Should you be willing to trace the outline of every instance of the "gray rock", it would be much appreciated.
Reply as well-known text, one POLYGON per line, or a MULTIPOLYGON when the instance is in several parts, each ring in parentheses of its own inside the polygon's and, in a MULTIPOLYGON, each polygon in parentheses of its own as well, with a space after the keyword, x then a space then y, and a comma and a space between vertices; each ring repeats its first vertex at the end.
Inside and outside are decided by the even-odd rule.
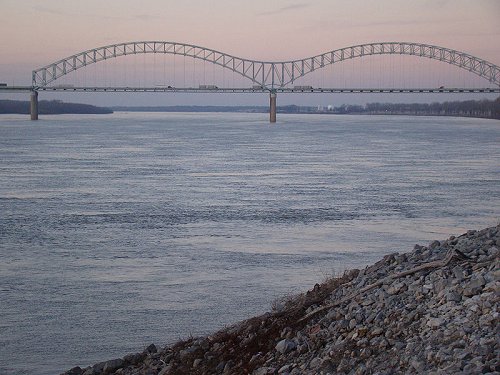
POLYGON ((216 368, 216 372, 219 373, 223 372, 223 371, 225 367, 226 363, 225 361, 221 361, 217 366, 216 368))
POLYGON ((433 249, 437 248, 442 245, 441 244, 440 241, 436 240, 432 241, 428 247, 429 249, 433 249))
POLYGON ((462 300, 462 296, 458 293, 457 292, 452 290, 449 290, 445 292, 445 294, 446 300, 449 302, 459 302, 462 300))
POLYGON ((187 359, 191 356, 193 355, 200 350, 200 347, 196 345, 193 345, 181 351, 180 350, 179 355, 180 359, 183 361, 187 359))
POLYGON ((337 329, 340 331, 344 331, 348 329, 349 327, 349 322, 347 320, 343 319, 337 323, 337 329))
POLYGON ((104 367, 106 363, 106 361, 102 361, 104 362, 100 362, 93 365, 92 368, 93 371, 92 374, 102 374, 104 367))
POLYGON ((488 255, 492 257, 499 257, 500 255, 500 251, 497 246, 493 246, 488 249, 488 255))
POLYGON ((435 329, 441 327, 445 322, 446 321, 442 318, 429 318, 426 324, 429 327, 433 329, 435 329))
POLYGON ((255 363, 258 360, 262 357, 262 353, 259 352, 252 356, 249 362, 251 364, 255 363))
POLYGON ((455 266, 457 267, 453 268, 453 273, 454 277, 460 281, 465 277, 463 270, 461 266, 455 266))
POLYGON ((144 360, 146 356, 146 353, 131 353, 122 358, 126 363, 127 364, 135 365, 144 360))
POLYGON ((410 362, 411 367, 417 371, 417 373, 423 373, 425 369, 425 364, 422 360, 416 359, 412 359, 410 362))
POLYGON ((288 364, 283 366, 278 370, 278 374, 280 374, 289 373, 292 369, 292 365, 288 364))
POLYGON ((384 333, 383 329, 379 327, 375 327, 368 333, 372 336, 378 336, 384 333))
POLYGON ((476 363, 470 362, 466 364, 463 369, 463 372, 467 374, 479 373, 478 364, 476 363))
POLYGON ((387 290, 387 292, 389 295, 393 295, 398 294, 406 289, 407 289, 405 284, 402 282, 395 282, 391 284, 387 290))
POLYGON ((84 371, 84 370, 77 366, 63 373, 62 375, 82 375, 84 371))
POLYGON ((123 367, 125 363, 123 359, 117 358, 119 359, 115 359, 107 361, 106 361, 104 366, 103 369, 103 374, 109 374, 123 367))
POLYGON ((284 340, 279 341, 275 348, 276 350, 282 354, 285 354, 291 351, 296 349, 297 346, 295 342, 291 340, 287 339, 282 339, 284 340))
POLYGON ((365 317, 363 313, 361 312, 359 312, 355 314, 355 319, 357 323, 360 323, 364 321, 365 319, 365 317))
POLYGON ((307 352, 308 352, 309 348, 310 347, 306 344, 300 344, 302 345, 298 345, 296 350, 299 354, 303 354, 307 352))
POLYGON ((419 254, 424 248, 424 246, 417 244, 415 244, 414 247, 413 252, 419 254))
POLYGON ((319 367, 320 367, 321 363, 322 363, 322 359, 318 357, 315 357, 310 361, 309 366, 310 369, 315 369, 319 367))
POLYGON ((261 367, 255 370, 254 370, 252 374, 255 375, 272 375, 275 373, 276 369, 273 367, 261 367))
POLYGON ((370 348, 363 348, 360 352, 359 356, 363 359, 368 359, 372 354, 372 352, 370 348))
POLYGON ((230 360, 228 361, 227 361, 224 367, 223 374, 230 374, 231 372, 231 370, 234 366, 234 361, 230 360))
POLYGON ((472 278, 471 278, 470 282, 465 286, 464 287, 463 293, 464 295, 469 297, 475 295, 476 295, 481 292, 481 291, 486 284, 486 282, 483 276, 477 276, 472 278))
POLYGON ((341 316, 338 311, 339 310, 334 309, 330 309, 326 317, 329 320, 333 320, 333 319, 337 320, 341 318, 341 316))

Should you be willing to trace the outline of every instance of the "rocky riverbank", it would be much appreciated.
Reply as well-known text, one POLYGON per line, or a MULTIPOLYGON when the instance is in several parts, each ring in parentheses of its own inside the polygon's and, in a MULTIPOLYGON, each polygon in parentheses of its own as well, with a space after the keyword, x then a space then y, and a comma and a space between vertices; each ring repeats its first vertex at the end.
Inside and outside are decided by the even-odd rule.
POLYGON ((416 245, 411 253, 388 255, 375 264, 362 270, 352 270, 318 285, 306 293, 284 299, 275 303, 271 312, 248 320, 206 337, 194 338, 160 349, 151 344, 143 353, 130 354, 122 358, 100 363, 84 369, 78 367, 67 371, 65 375, 92 375, 111 374, 134 375, 201 374, 372 374, 428 373, 445 374, 500 373, 500 336, 499 313, 500 289, 500 225, 478 231, 471 230, 460 236, 441 241, 434 241, 427 246, 416 245))

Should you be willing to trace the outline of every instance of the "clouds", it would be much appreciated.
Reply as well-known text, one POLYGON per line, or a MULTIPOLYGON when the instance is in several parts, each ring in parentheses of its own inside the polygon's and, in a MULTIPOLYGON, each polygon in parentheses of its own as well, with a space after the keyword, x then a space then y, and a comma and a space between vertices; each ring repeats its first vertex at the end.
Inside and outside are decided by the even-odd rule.
POLYGON ((297 4, 293 4, 285 6, 284 6, 275 10, 268 11, 259 13, 257 13, 257 16, 268 16, 281 15, 281 14, 300 9, 306 8, 311 6, 311 4, 309 3, 295 3, 297 4))
POLYGON ((104 15, 97 13, 89 13, 70 11, 62 7, 57 9, 52 7, 36 4, 31 9, 37 14, 55 16, 53 17, 62 18, 95 18, 116 19, 117 17, 104 16, 104 15))
POLYGON ((161 16, 152 12, 148 13, 146 8, 141 10, 144 12, 136 13, 127 11, 115 6, 109 6, 114 4, 109 3, 107 7, 92 7, 78 8, 68 2, 59 7, 43 5, 36 3, 29 8, 38 16, 51 16, 59 20, 64 19, 71 18, 76 21, 83 18, 88 19, 113 20, 116 21, 139 21, 148 22, 161 19, 161 16))
POLYGON ((32 10, 36 12, 37 13, 47 14, 61 16, 68 16, 70 15, 66 13, 60 9, 56 9, 41 5, 37 4, 32 7, 32 10))

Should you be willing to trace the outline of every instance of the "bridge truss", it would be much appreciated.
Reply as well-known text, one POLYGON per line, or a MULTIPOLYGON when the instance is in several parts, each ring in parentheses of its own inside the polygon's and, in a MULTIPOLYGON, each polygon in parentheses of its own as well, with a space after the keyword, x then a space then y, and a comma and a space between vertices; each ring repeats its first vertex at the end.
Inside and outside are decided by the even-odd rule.
POLYGON ((342 48, 311 57, 296 60, 272 62, 252 60, 238 57, 204 47, 182 43, 159 41, 141 41, 115 44, 84 51, 57 61, 32 72, 32 85, 35 90, 43 88, 60 78, 72 72, 98 62, 117 57, 136 54, 168 54, 184 56, 205 61, 229 70, 247 78, 258 86, 269 91, 286 88, 288 84, 293 84, 295 80, 324 67, 347 60, 375 55, 408 55, 440 61, 461 68, 485 79, 496 86, 500 86, 500 67, 487 61, 466 53, 442 47, 426 44, 403 42, 385 42, 364 44, 342 48))
POLYGON ((270 122, 276 122, 276 93, 283 93, 454 93, 500 93, 500 67, 494 64, 466 53, 451 49, 427 44, 404 42, 386 42, 362 44, 339 49, 303 59, 276 62, 245 59, 208 48, 189 44, 161 41, 141 41, 116 44, 90 49, 62 59, 41 68, 32 71, 32 85, 28 87, 0 87, 0 91, 31 91, 31 120, 38 120, 38 91, 110 92, 193 92, 226 93, 270 92, 270 122), (220 88, 214 85, 201 85, 197 88, 161 87, 75 87, 68 85, 50 86, 54 81, 70 73, 99 62, 123 56, 138 54, 168 54, 188 57, 217 65, 249 79, 254 84, 249 88, 220 88), (298 79, 315 71, 343 61, 375 55, 408 55, 440 61, 470 72, 490 82, 494 87, 478 89, 456 88, 420 88, 416 89, 402 88, 315 88, 311 86, 290 86, 298 79))

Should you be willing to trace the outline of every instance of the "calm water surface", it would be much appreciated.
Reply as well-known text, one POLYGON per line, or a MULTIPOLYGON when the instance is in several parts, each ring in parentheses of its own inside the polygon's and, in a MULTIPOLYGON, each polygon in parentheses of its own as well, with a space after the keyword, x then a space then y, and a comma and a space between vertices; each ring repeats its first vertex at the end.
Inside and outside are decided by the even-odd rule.
POLYGON ((270 126, 264 114, 117 114, 102 116, 43 116, 39 122, 28 122, 26 116, 0 116, 0 374, 57 374, 76 365, 84 366, 141 350, 151 342, 161 345, 192 335, 204 334, 269 309, 272 301, 283 294, 306 290, 329 275, 374 262, 387 252, 407 252, 415 245, 484 226, 497 225, 500 215, 500 122, 480 119, 280 115, 278 124, 270 126))

